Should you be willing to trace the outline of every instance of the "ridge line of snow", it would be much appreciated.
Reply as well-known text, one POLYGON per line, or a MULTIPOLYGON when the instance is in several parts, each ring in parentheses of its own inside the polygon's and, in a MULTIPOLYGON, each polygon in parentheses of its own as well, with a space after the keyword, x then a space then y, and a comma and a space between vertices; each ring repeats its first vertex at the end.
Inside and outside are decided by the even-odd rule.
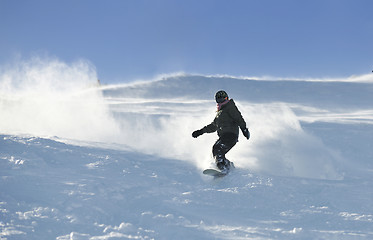
POLYGON ((258 76, 249 76, 239 75, 239 76, 227 74, 202 74, 194 73, 178 72, 173 73, 159 74, 151 78, 147 79, 141 79, 132 81, 128 83, 113 84, 105 85, 101 86, 100 89, 105 90, 114 89, 124 87, 136 86, 145 84, 149 84, 162 81, 167 80, 171 78, 188 77, 214 78, 230 78, 236 80, 266 81, 283 81, 306 82, 330 82, 353 83, 373 83, 373 74, 353 75, 349 77, 323 77, 317 78, 277 77, 268 75, 258 76))

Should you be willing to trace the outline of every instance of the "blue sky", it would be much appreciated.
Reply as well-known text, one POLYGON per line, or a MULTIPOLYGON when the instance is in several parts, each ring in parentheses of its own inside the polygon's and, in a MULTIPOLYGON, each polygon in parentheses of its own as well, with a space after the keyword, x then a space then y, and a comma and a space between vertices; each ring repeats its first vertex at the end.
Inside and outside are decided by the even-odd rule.
POLYGON ((54 0, 0 0, 0 65, 6 64, 19 58, 26 59, 36 55, 55 57, 67 63, 82 59, 88 60, 96 67, 99 79, 105 83, 123 82, 154 76, 158 74, 182 71, 189 73, 212 74, 225 74, 243 76, 309 77, 340 77, 370 73, 373 69, 373 1, 369 0, 197 0, 115 0, 106 1, 88 0, 83 1, 71 0, 58 1, 54 0))

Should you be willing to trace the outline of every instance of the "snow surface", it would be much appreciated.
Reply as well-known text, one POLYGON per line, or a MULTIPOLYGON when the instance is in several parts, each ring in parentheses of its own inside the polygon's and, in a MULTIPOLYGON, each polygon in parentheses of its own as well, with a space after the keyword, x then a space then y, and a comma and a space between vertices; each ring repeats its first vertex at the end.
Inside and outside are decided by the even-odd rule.
POLYGON ((373 145, 373 75, 367 75, 345 80, 323 81, 294 80, 289 81, 223 76, 207 76, 179 74, 158 77, 150 81, 141 81, 129 84, 98 86, 94 67, 82 61, 69 65, 56 60, 48 61, 34 60, 0 68, 0 239, 250 239, 373 239, 373 145), (226 156, 236 164, 236 169, 225 178, 215 179, 203 175, 201 170, 212 165, 211 147, 216 139, 216 134, 206 134, 196 139, 191 137, 191 132, 211 122, 215 115, 214 92, 224 88, 238 106, 248 124, 252 136, 249 141, 240 136, 239 142, 226 156))

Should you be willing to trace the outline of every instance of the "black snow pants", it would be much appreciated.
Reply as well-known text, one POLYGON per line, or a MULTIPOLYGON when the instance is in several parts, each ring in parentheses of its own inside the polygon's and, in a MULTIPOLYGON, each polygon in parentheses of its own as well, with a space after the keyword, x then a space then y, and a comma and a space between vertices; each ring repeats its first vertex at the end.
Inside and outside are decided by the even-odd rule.
POLYGON ((225 154, 238 142, 238 137, 236 134, 232 133, 223 133, 215 143, 213 146, 212 151, 215 162, 217 166, 220 170, 225 170, 223 169, 229 170, 230 166, 230 162, 227 158, 226 160, 225 154))

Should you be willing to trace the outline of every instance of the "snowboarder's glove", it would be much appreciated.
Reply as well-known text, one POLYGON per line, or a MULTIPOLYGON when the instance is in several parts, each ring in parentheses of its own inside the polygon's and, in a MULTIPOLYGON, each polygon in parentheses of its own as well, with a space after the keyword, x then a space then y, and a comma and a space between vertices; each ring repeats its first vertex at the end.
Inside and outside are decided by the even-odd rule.
POLYGON ((192 133, 192 136, 195 138, 199 137, 200 135, 204 134, 204 132, 201 128, 201 130, 197 130, 192 133))
POLYGON ((248 139, 250 138, 250 133, 248 129, 249 128, 244 128, 246 129, 241 129, 244 136, 248 139))

